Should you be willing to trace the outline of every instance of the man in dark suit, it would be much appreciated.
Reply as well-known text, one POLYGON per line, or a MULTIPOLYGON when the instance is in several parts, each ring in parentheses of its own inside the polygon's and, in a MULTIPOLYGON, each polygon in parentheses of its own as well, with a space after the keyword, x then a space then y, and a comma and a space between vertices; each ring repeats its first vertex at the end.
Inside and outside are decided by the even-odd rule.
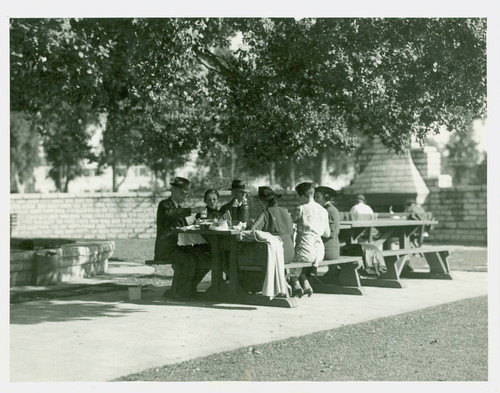
MULTIPOLYGON (((173 232, 173 229, 188 225, 186 218, 196 213, 200 213, 205 210, 205 207, 182 207, 181 205, 185 200, 189 192, 190 184, 190 180, 180 177, 175 177, 174 182, 170 183, 172 186, 171 196, 159 203, 156 222, 157 226, 157 234, 155 244, 155 260, 164 260, 171 263, 174 270, 174 274, 172 288, 172 296, 176 298, 187 299, 192 298, 196 293, 197 286, 203 278, 210 270, 210 251, 208 245, 180 246, 177 245, 177 234, 173 232)), ((168 295, 167 291, 164 296, 168 295)))
MULTIPOLYGON (((246 182, 239 180, 233 180, 230 190, 231 190, 232 198, 229 202, 223 205, 220 209, 221 216, 226 212, 231 212, 233 206, 238 208, 242 205, 242 201, 246 196, 247 191, 246 186, 246 182)), ((232 217, 233 221, 238 221, 238 217, 232 217)))

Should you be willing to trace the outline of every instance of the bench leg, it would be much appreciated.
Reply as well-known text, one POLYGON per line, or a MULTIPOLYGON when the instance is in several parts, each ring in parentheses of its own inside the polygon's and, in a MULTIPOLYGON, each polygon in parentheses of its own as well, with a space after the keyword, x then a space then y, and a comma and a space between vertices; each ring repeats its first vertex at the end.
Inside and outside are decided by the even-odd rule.
POLYGON ((320 293, 337 294, 359 295, 363 295, 359 275, 357 271, 359 267, 357 263, 343 265, 337 270, 330 269, 322 276, 310 276, 309 280, 314 292, 320 293))
POLYGON ((408 272, 404 274, 404 278, 420 278, 439 279, 443 279, 452 280, 453 278, 450 272, 448 261, 449 251, 435 251, 431 252, 423 253, 425 259, 430 268, 430 272, 408 272))
POLYGON ((387 256, 383 258, 387 268, 387 273, 382 274, 378 277, 371 277, 361 278, 361 284, 364 286, 382 287, 393 288, 404 288, 404 285, 399 281, 400 273, 407 259, 407 256, 387 256))
POLYGON ((400 277, 403 268, 408 259, 408 255, 394 256, 385 256, 384 259, 387 268, 387 272, 381 275, 380 278, 398 280, 400 277))

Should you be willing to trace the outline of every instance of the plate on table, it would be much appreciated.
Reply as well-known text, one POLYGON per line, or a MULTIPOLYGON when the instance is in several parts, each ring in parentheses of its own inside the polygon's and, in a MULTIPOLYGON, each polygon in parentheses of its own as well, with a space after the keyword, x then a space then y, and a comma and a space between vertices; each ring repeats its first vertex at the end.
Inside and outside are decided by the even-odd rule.
POLYGON ((185 230, 193 230, 198 229, 198 226, 196 225, 187 225, 189 226, 181 227, 178 229, 185 230))
POLYGON ((220 231, 225 231, 229 230, 229 227, 225 226, 212 226, 212 225, 207 229, 211 230, 220 231))

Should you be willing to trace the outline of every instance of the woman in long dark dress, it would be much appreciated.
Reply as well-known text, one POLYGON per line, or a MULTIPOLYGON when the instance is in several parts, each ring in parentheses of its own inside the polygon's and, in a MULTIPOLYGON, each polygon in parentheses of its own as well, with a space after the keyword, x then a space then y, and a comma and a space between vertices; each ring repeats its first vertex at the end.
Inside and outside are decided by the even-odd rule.
POLYGON ((249 226, 248 230, 259 230, 267 232, 280 237, 283 243, 284 255, 284 263, 286 264, 291 262, 294 257, 293 226, 293 222, 290 214, 286 208, 278 206, 278 199, 282 196, 277 194, 269 187, 265 186, 261 186, 258 190, 258 194, 256 198, 261 202, 264 209, 259 215, 253 224, 249 226))
POLYGON ((336 191, 329 187, 323 186, 315 187, 315 192, 314 197, 315 201, 325 208, 328 212, 328 216, 330 228, 330 237, 326 238, 323 238, 325 249, 325 253, 324 260, 330 260, 337 259, 340 254, 339 236, 340 226, 340 215, 338 209, 333 204, 333 200, 336 195, 336 191))

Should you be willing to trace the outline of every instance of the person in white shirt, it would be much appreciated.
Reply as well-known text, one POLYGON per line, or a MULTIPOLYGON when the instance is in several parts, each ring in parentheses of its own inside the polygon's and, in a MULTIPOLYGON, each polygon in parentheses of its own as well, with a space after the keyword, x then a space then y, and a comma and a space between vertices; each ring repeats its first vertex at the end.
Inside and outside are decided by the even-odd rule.
POLYGON ((316 273, 319 262, 324 259, 325 250, 322 237, 330 237, 330 229, 327 210, 314 200, 314 187, 313 183, 305 182, 296 186, 296 191, 299 197, 300 204, 297 209, 292 215, 293 220, 297 225, 297 231, 294 262, 310 262, 312 267, 301 269, 290 269, 290 281, 292 288, 292 296, 296 297, 300 297, 304 294, 311 296, 313 292, 308 280, 308 275, 316 273))
POLYGON ((372 209, 369 205, 366 204, 366 200, 364 196, 365 195, 359 194, 355 196, 355 205, 350 209, 351 220, 355 221, 358 220, 362 220, 367 218, 370 214, 373 218, 374 213, 372 209))

